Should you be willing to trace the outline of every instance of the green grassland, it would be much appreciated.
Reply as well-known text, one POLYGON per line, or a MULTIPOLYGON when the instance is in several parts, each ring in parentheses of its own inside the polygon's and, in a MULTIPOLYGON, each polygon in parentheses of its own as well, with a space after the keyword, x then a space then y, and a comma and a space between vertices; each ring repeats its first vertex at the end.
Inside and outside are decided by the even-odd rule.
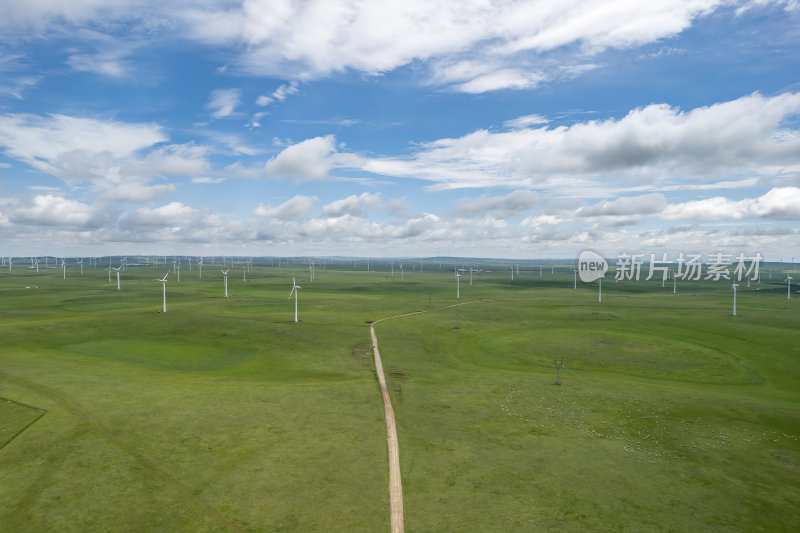
POLYGON ((202 279, 184 267, 179 285, 170 273, 166 314, 160 314, 163 268, 133 267, 122 273, 121 292, 101 268, 70 271, 63 281, 60 270, 0 272, 0 396, 18 403, 0 402, 0 429, 16 435, 0 451, 0 523, 9 531, 388 531, 388 478, 383 410, 372 363, 368 322, 398 314, 427 311, 383 322, 376 327, 398 424, 407 531, 791 531, 800 529, 800 312, 777 279, 740 289, 734 318, 729 282, 679 282, 678 295, 654 282, 604 282, 601 305, 594 284, 572 288, 572 269, 562 268, 552 275, 531 270, 512 282, 505 269, 461 277, 461 300, 456 300, 453 274, 432 267, 391 279, 388 273, 317 268, 315 282, 300 274, 300 323, 293 323, 293 300, 287 300, 293 267, 256 266, 245 284, 231 269, 226 300, 219 268, 205 266, 202 279), (553 360, 563 358, 562 387, 554 386, 553 360))

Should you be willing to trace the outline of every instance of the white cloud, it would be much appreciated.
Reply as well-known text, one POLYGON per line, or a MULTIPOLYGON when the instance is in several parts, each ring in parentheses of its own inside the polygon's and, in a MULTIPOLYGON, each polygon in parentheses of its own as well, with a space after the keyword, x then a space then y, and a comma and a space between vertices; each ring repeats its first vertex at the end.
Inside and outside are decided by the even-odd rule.
POLYGON ((2 84, 0 84, 0 95, 7 95, 19 100, 23 100, 23 94, 26 89, 36 86, 41 81, 42 77, 40 76, 17 76, 15 77, 4 74, 3 77, 4 79, 2 84))
POLYGON ((538 215, 533 215, 526 218, 520 222, 519 226, 524 227, 534 227, 556 225, 566 222, 568 220, 557 215, 541 214, 538 215))
POLYGON ((722 197, 716 197, 670 205, 665 208, 661 215, 663 219, 672 220, 713 221, 726 220, 738 220, 754 218, 761 218, 783 220, 800 220, 800 187, 781 187, 772 189, 760 197, 756 198, 748 198, 737 201, 722 197))
POLYGON ((381 208, 383 204, 380 197, 380 193, 373 194, 365 192, 360 195, 352 195, 346 198, 335 201, 323 207, 323 213, 328 216, 335 217, 341 216, 347 214, 355 216, 364 216, 369 212, 381 208))
POLYGON ((318 201, 316 197, 297 195, 278 206, 266 206, 262 204, 258 204, 253 213, 258 216, 271 218, 284 221, 293 220, 297 220, 305 218, 315 202, 318 201))
POLYGON ((125 40, 114 36, 86 29, 82 29, 74 35, 87 43, 95 49, 91 52, 72 52, 67 59, 67 64, 76 71, 87 72, 117 78, 127 77, 131 75, 133 70, 133 63, 129 58, 137 49, 142 47, 144 43, 125 40))
POLYGON ((501 68, 474 78, 462 83, 457 84, 452 87, 455 91, 475 94, 504 89, 523 89, 534 88, 545 79, 545 75, 538 73, 522 71, 518 69, 506 68, 501 68))
MULTIPOLYGON (((686 30, 697 19, 732 4, 727 0, 616 0, 582 0, 557 3, 547 0, 520 2, 469 0, 458 2, 443 0, 372 1, 342 0, 251 0, 231 3, 225 0, 174 3, 146 0, 51 2, 26 2, 22 0, 8 0, 0 4, 0 28, 20 35, 45 34, 55 28, 66 31, 93 26, 142 27, 141 34, 160 31, 237 51, 239 56, 230 67, 261 75, 294 80, 315 79, 350 70, 378 75, 417 62, 429 67, 431 81, 452 90, 476 93, 500 89, 531 88, 544 80, 577 75, 588 68, 597 67, 585 60, 605 50, 635 47, 668 39, 686 30)), ((103 50, 94 54, 74 54, 70 61, 75 67, 116 76, 125 72, 127 67, 120 57, 103 57, 103 50)), ((258 105, 267 105, 280 97, 281 93, 260 96, 258 105)), ((775 1, 789 11, 796 7, 795 0, 775 1)), ((227 63, 218 72, 229 71, 227 63)))
POLYGON ((237 106, 241 105, 241 93, 240 89, 234 88, 218 89, 212 91, 209 98, 209 101, 206 105, 206 109, 212 110, 211 116, 218 119, 228 117, 234 114, 237 106))
POLYGON ((311 138, 290 146, 286 148, 265 164, 264 171, 267 176, 278 178, 293 178, 299 181, 312 180, 321 180, 327 177, 328 173, 334 164, 331 156, 336 151, 335 140, 331 134, 327 136, 311 138))
POLYGON ((43 226, 94 228, 102 226, 108 219, 108 212, 100 206, 87 204, 53 195, 37 195, 29 202, 15 209, 10 218, 15 223, 43 226))
POLYGON ((666 199, 661 193, 654 193, 632 197, 625 197, 610 201, 604 201, 594 205, 580 208, 576 211, 576 216, 581 217, 608 217, 638 215, 651 215, 656 214, 663 210, 667 204, 666 199))
POLYGON ((299 79, 312 79, 351 69, 369 73, 387 72, 415 61, 436 61, 444 59, 450 64, 466 59, 482 65, 472 76, 453 77, 453 89, 474 92, 535 85, 541 76, 538 72, 513 67, 525 63, 525 59, 568 47, 579 47, 583 54, 595 54, 609 48, 624 48, 657 41, 678 34, 690 26, 693 20, 724 4, 723 0, 652 0, 648 2, 589 0, 556 4, 546 0, 501 3, 476 0, 460 2, 411 0, 399 3, 386 0, 361 3, 348 0, 319 0, 307 2, 252 0, 237 8, 224 4, 211 4, 182 10, 177 13, 187 23, 194 38, 211 43, 242 47, 240 66, 254 73, 299 79))
POLYGON ((207 213, 203 211, 187 206, 180 202, 171 202, 170 204, 155 208, 142 207, 121 217, 120 224, 124 225, 139 226, 167 227, 171 228, 190 227, 197 225, 209 225, 203 223, 203 218, 207 213))
POLYGON ((439 188, 503 186, 563 186, 573 191, 589 181, 603 179, 606 188, 610 177, 615 177, 624 183, 695 179, 727 173, 734 176, 759 174, 764 166, 795 165, 800 146, 800 135, 781 128, 784 121, 800 112, 800 93, 787 93, 774 97, 766 97, 756 94, 686 112, 661 103, 631 110, 624 118, 585 122, 551 128, 546 127, 498 132, 479 130, 458 138, 441 139, 422 144, 417 152, 407 158, 346 158, 348 164, 376 174, 430 180, 439 188))
POLYGON ((63 178, 68 178, 70 174, 68 162, 79 156, 90 158, 106 154, 113 157, 127 157, 142 149, 167 140, 160 126, 154 124, 126 123, 88 118, 75 117, 57 114, 42 116, 27 114, 0 115, 0 145, 8 156, 21 160, 33 167, 63 178))
POLYGON ((149 202, 159 199, 168 194, 173 193, 177 190, 176 185, 170 184, 154 185, 150 186, 130 182, 121 184, 117 186, 106 190, 97 195, 97 199, 120 202, 141 203, 149 202))
POLYGON ((293 81, 289 84, 282 84, 269 96, 263 95, 259 96, 256 101, 257 105, 261 106, 265 106, 277 101, 282 102, 290 95, 295 94, 299 92, 297 81, 293 81))
POLYGON ((211 151, 208 147, 191 143, 186 144, 176 144, 160 146, 151 151, 142 161, 141 167, 137 169, 138 173, 145 176, 158 175, 197 176, 210 172, 209 164, 207 159, 211 151))
POLYGON ((524 115, 511 120, 505 121, 503 125, 509 129, 523 129, 532 126, 546 124, 551 121, 542 115, 534 114, 530 115, 524 115))
POLYGON ((543 203, 544 199, 542 195, 533 191, 523 190, 516 190, 504 196, 496 196, 492 197, 483 195, 477 198, 473 198, 463 199, 458 202, 455 212, 458 216, 473 217, 483 215, 487 213, 493 213, 495 218, 502 219, 518 216, 535 206, 543 203))

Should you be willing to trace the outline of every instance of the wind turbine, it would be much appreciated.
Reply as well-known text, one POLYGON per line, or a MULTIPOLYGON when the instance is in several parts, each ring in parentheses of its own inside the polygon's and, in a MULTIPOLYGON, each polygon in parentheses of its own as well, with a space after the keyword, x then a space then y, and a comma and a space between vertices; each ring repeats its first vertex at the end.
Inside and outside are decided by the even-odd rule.
POLYGON ((246 283, 246 276, 248 268, 248 265, 246 264, 244 265, 243 266, 243 283, 246 283))
POLYGON ((511 279, 513 282, 514 278, 514 267, 515 266, 511 265, 511 279))
POLYGON ((221 272, 223 273, 224 279, 225 297, 228 298, 228 289, 227 291, 228 285, 228 273, 230 269, 229 267, 229 269, 224 271, 222 269, 221 272))
POLYGON ((787 300, 790 299, 791 282, 793 278, 791 276, 787 276, 787 278, 785 281, 788 283, 787 288, 787 300))
POLYGON ((577 269, 573 269, 574 275, 574 288, 576 291, 577 287, 577 269))
POLYGON ((402 262, 400 265, 401 279, 401 281, 404 281, 404 268, 402 262))
POLYGON ((470 286, 474 285, 473 284, 473 278, 472 274, 474 270, 475 271, 471 266, 469 270, 470 274, 470 286))
POLYGON ((167 272, 164 277, 165 278, 160 279, 156 279, 156 281, 158 281, 162 283, 163 291, 163 298, 162 313, 166 313, 166 287, 167 279, 169 272, 168 270, 167 272))
POLYGON ((673 275, 673 294, 676 294, 676 292, 677 284, 676 286, 677 280, 677 276, 673 275))
POLYGON ((83 258, 80 258, 78 262, 80 265, 80 271, 81 277, 83 274, 83 258))
POLYGON ((601 303, 602 303, 602 277, 600 278, 598 278, 598 302, 601 303))
POLYGON ((733 316, 736 316, 736 296, 738 284, 734 283, 732 284, 733 294, 733 316))
POLYGON ((294 323, 298 322, 298 291, 303 287, 297 286, 295 278, 293 274, 293 286, 288 299, 291 299, 293 293, 295 297, 295 302, 294 323))
POLYGON ((461 275, 459 274, 457 268, 456 270, 457 290, 457 299, 460 299, 460 279, 461 275))
MULTIPOLYGON (((118 291, 121 290, 120 287, 120 271, 121 267, 113 269, 116 271, 117 283, 117 289, 118 291)), ((110 270, 109 273, 110 275, 110 270)))
POLYGON ((202 257, 198 260, 199 278, 200 279, 202 279, 202 269, 203 261, 202 257))
POLYGON ((66 268, 64 259, 62 257, 62 268, 63 278, 65 281, 66 277, 66 268))

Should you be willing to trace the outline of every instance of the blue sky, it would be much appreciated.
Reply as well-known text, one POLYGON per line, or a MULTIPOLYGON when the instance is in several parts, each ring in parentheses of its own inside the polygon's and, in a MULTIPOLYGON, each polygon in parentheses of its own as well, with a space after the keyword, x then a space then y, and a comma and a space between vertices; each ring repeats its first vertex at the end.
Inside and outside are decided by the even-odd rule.
POLYGON ((772 260, 800 256, 800 6, 796 0, 578 1, 481 2, 225 1, 177 2, 81 0, 37 2, 10 0, 0 5, 0 256, 113 254, 284 255, 575 257, 588 246, 611 256, 621 252, 760 252, 772 260))

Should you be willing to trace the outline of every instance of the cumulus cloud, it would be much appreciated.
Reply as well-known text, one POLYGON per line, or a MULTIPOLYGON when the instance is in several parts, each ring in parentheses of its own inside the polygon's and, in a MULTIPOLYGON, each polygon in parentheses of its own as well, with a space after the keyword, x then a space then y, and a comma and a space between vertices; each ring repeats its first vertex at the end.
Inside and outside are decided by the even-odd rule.
POLYGON ((210 110, 212 118, 225 118, 234 114, 236 109, 241 103, 241 93, 240 89, 234 88, 216 89, 211 92, 206 108, 210 110))
POLYGON ((671 178, 682 180, 688 177, 700 179, 725 173, 758 175, 764 166, 794 165, 800 148, 800 134, 783 126, 784 122, 800 112, 800 93, 787 93, 772 97, 765 97, 757 93, 731 101, 686 111, 664 104, 655 104, 631 110, 624 118, 577 123, 569 126, 530 128, 499 132, 479 130, 458 138, 445 138, 422 144, 411 157, 361 158, 350 162, 364 170, 379 174, 430 180, 439 188, 506 186, 536 186, 562 184, 574 190, 576 185, 586 185, 587 180, 607 179, 612 176, 625 183, 651 183, 671 178))
POLYGON ((170 227, 190 227, 202 222, 206 212, 187 206, 180 202, 172 202, 168 204, 157 208, 142 207, 121 217, 120 224, 124 225, 139 226, 170 227))
POLYGON ((334 138, 331 134, 327 136, 311 138, 290 146, 286 148, 265 164, 264 171, 267 176, 277 178, 293 178, 299 181, 314 180, 321 180, 326 178, 334 163, 330 156, 336 151, 334 138))
POLYGON ((347 214, 355 216, 362 216, 373 210, 380 209, 383 205, 379 193, 372 194, 365 192, 360 195, 352 195, 346 198, 335 201, 323 207, 323 213, 328 216, 335 217, 341 216, 347 214))
POLYGON ((558 215, 542 214, 532 215, 522 220, 519 225, 522 227, 533 227, 557 225, 568 221, 569 220, 558 215))
POLYGON ((20 206, 13 211, 10 218, 15 223, 43 226, 73 227, 86 228, 96 228, 102 226, 109 218, 109 212, 101 206, 88 204, 53 195, 37 195, 24 205, 20 206))
POLYGON ((760 218, 782 220, 800 220, 800 187, 779 187, 772 189, 760 197, 756 198, 748 198, 737 201, 722 197, 716 197, 670 205, 665 208, 661 215, 663 219, 674 220, 713 221, 724 220, 737 220, 753 218, 760 218))
POLYGON ((315 197, 298 195, 277 206, 266 206, 263 204, 258 204, 253 213, 258 216, 271 218, 285 221, 290 220, 297 220, 305 218, 314 204, 318 199, 315 197))

